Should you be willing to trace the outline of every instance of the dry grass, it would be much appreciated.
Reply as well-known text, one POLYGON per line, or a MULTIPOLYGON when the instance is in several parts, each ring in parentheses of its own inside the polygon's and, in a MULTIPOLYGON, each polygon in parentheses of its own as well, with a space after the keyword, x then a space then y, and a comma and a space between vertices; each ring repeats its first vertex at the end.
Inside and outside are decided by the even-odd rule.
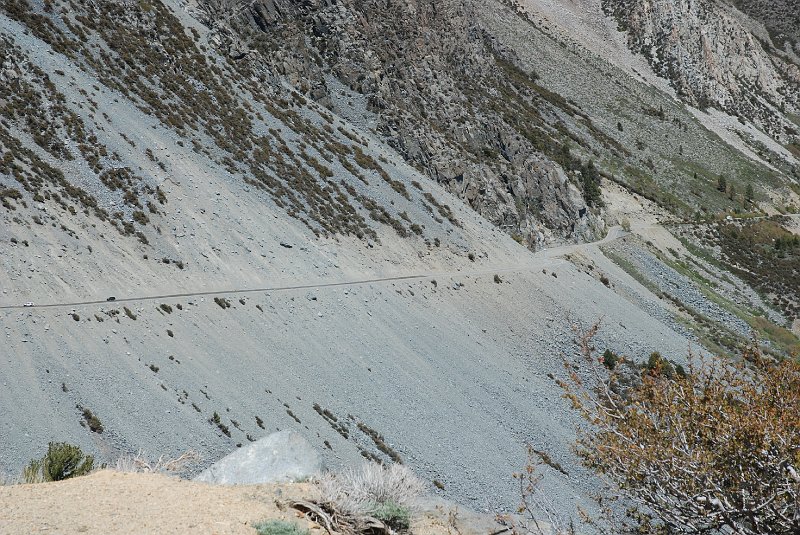
POLYGON ((357 469, 351 469, 335 474, 329 474, 317 482, 320 497, 318 500, 294 502, 293 507, 302 512, 309 518, 325 528, 329 533, 334 532, 350 535, 369 533, 376 535, 391 535, 408 530, 417 504, 417 498, 425 491, 425 484, 403 465, 397 464, 386 466, 375 463, 368 463, 357 469))
POLYGON ((201 455, 193 450, 188 450, 176 458, 168 458, 162 455, 155 459, 150 459, 141 449, 134 455, 127 455, 119 458, 112 468, 116 471, 126 473, 147 473, 170 474, 179 474, 185 471, 190 467, 198 463, 201 459, 201 455))
POLYGON ((425 490, 425 483, 404 466, 397 464, 385 466, 374 463, 367 463, 356 469, 348 469, 336 474, 330 474, 322 478, 318 483, 322 502, 333 504, 337 510, 354 516, 370 514, 376 505, 394 504, 414 510, 416 500, 425 490))

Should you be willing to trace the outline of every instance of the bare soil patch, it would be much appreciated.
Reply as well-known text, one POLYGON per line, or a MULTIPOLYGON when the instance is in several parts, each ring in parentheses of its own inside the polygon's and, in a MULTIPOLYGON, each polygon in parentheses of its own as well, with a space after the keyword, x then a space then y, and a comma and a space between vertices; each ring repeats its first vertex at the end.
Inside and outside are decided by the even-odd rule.
POLYGON ((238 486, 217 486, 152 474, 121 473, 103 469, 89 476, 51 483, 0 487, 0 532, 7 535, 39 533, 78 534, 174 534, 203 533, 219 535, 254 535, 252 525, 265 519, 279 519, 296 521, 303 527, 316 528, 303 518, 297 518, 294 510, 278 506, 293 499, 308 498, 314 488, 309 484, 238 486))

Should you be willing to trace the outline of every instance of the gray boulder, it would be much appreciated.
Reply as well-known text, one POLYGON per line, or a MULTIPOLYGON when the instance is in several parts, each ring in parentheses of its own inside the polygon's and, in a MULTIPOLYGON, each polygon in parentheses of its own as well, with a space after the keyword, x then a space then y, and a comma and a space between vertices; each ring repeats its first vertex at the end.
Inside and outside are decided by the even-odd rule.
POLYGON ((301 434, 293 430, 284 430, 272 434, 234 452, 215 463, 193 479, 200 481, 219 484, 253 484, 290 482, 304 480, 321 473, 322 463, 317 451, 301 434))

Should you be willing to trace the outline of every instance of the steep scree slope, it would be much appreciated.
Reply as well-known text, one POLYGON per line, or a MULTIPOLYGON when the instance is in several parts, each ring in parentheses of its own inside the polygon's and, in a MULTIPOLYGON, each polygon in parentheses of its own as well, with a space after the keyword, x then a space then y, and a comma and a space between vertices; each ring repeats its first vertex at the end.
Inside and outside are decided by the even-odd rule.
MULTIPOLYGON (((575 350, 570 324, 588 325, 603 315, 606 327, 596 343, 640 360, 655 350, 679 358, 692 341, 661 301, 589 245, 581 246, 611 278, 608 286, 552 250, 536 256, 460 201, 459 197, 524 242, 543 244, 548 237, 588 238, 601 231, 598 169, 588 159, 611 161, 631 150, 606 133, 618 129, 613 121, 540 85, 527 58, 487 22, 514 16, 516 32, 530 23, 502 3, 480 17, 470 2, 260 2, 230 25, 177 2, 8 1, 0 6, 0 145, 0 329, 0 471, 16 473, 52 440, 71 441, 106 460, 138 450, 170 455, 192 447, 204 453, 206 464, 276 428, 296 427, 321 449, 331 467, 367 459, 402 460, 428 479, 444 483, 439 492, 479 508, 508 511, 520 498, 511 474, 523 464, 527 442, 560 464, 543 468, 547 490, 559 510, 591 509, 592 480, 572 454, 576 418, 560 395, 561 354, 575 350), (372 16, 387 5, 399 10, 382 19, 372 16), (377 280, 394 276, 416 276, 410 280, 377 280)), ((675 132, 689 128, 679 120, 666 125, 675 132)), ((558 78, 554 67, 541 77, 558 78)))

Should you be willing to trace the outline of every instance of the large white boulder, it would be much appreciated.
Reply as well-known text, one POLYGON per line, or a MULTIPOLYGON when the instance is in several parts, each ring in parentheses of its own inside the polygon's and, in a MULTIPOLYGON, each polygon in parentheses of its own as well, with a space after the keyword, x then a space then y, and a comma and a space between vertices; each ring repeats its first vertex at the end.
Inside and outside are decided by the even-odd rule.
POLYGON ((195 481, 200 481, 221 484, 253 484, 290 482, 304 480, 321 473, 322 463, 317 451, 301 434, 293 430, 284 430, 272 434, 235 451, 214 464, 195 477, 195 481))

